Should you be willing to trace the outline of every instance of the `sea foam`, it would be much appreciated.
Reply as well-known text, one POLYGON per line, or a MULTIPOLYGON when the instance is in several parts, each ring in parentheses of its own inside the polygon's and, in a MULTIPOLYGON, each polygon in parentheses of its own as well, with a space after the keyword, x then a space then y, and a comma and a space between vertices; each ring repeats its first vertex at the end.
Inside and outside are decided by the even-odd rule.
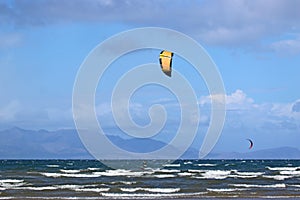
POLYGON ((126 192, 131 192, 144 191, 156 193, 172 193, 179 192, 180 190, 180 188, 146 188, 138 187, 136 188, 121 188, 120 187, 121 191, 126 192))

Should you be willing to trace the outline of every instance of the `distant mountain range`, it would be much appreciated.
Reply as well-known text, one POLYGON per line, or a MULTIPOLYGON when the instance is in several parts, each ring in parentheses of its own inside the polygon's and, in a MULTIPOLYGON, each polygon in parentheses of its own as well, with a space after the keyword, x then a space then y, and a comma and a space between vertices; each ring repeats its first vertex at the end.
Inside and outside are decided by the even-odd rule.
POLYGON ((63 130, 65 129, 54 131, 41 130, 37 131, 31 130, 26 130, 15 127, 15 128, 5 130, 0 132, 0 159, 32 159, 30 158, 39 159, 67 159, 92 158, 90 154, 86 150, 80 140, 77 134, 76 130, 63 130))
MULTIPOLYGON (((55 131, 39 130, 38 131, 32 130, 26 130, 16 127, 14 128, 0 131, 0 159, 93 159, 81 142, 76 130, 72 129, 63 129, 55 131)), ((211 159, 300 159, 300 149, 289 147, 280 147, 282 148, 277 148, 254 151, 243 153, 233 152, 223 153, 225 152, 218 153, 214 152, 209 154, 206 158, 211 159)), ((111 141, 118 146, 126 150, 134 152, 148 152, 162 147, 166 145, 165 143, 151 139, 126 139, 116 136, 108 136, 111 141)), ((182 157, 184 159, 190 159, 197 158, 198 150, 190 147, 182 157)))
POLYGON ((277 148, 273 148, 260 150, 244 153, 233 152, 223 153, 225 152, 219 153, 213 153, 209 154, 208 158, 211 159, 300 159, 300 150, 296 148, 292 147, 281 147, 277 148))

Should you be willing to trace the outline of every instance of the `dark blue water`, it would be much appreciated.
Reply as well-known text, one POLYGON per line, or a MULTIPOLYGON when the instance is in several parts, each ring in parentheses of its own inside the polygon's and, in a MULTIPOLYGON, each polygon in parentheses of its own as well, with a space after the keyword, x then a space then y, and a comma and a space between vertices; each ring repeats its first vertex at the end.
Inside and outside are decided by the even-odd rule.
MULTIPOLYGON (((177 161, 162 168, 151 168, 152 164, 160 161, 145 161, 142 168, 129 170, 127 169, 110 169, 98 161, 90 160, 2 160, 0 163, 0 199, 7 199, 114 199, 168 198, 166 199, 179 198, 263 198, 300 198, 300 160, 183 160, 177 161)), ((114 161, 122 163, 123 162, 132 163, 135 161, 114 161)))

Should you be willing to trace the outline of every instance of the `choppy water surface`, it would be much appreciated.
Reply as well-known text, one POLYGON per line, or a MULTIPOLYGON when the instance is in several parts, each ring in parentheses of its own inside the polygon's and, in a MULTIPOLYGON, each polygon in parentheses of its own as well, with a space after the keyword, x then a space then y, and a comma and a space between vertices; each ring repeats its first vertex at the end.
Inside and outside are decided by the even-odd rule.
MULTIPOLYGON (((2 160, 0 163, 0 199, 112 199, 120 199, 183 198, 300 198, 300 160, 183 160, 167 165, 162 169, 148 167, 152 164, 160 161, 145 161, 140 168, 129 170, 121 169, 110 169, 97 161, 89 160, 2 160)), ((118 162, 135 162, 133 161, 115 161, 118 162)))

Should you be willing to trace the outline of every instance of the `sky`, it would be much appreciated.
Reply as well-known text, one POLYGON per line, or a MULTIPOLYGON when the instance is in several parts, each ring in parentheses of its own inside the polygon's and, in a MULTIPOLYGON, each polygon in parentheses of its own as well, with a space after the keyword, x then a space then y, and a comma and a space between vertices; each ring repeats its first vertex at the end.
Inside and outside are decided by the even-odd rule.
MULTIPOLYGON (((18 1, 0 0, 0 129, 7 129, 15 126, 27 129, 43 129, 54 130, 64 128, 75 128, 72 116, 72 92, 77 73, 86 56, 101 42, 118 33, 135 28, 150 27, 160 27, 173 29, 182 32, 197 41, 206 50, 217 66, 223 80, 226 92, 226 120, 220 139, 215 147, 215 151, 248 151, 248 138, 253 139, 255 150, 286 146, 299 148, 300 135, 300 93, 298 87, 300 83, 300 21, 300 0, 240 0, 152 1, 76 0, 18 1)), ((96 110, 99 122, 112 134, 119 133, 112 117, 110 107, 110 92, 120 76, 135 65, 151 62, 158 62, 159 50, 146 50, 141 52, 133 52, 117 60, 111 67, 104 78, 99 84, 96 95, 96 110), (119 65, 127 66, 120 70, 119 65)), ((154 103, 164 104, 170 116, 163 131, 167 133, 174 132, 180 120, 178 105, 169 91, 156 86, 142 88, 133 95, 129 110, 137 124, 145 125, 149 122, 148 109, 154 103)), ((195 147, 200 145, 210 120, 210 101, 209 94, 202 78, 194 74, 189 63, 174 55, 174 67, 189 79, 196 92, 199 108, 202 113, 200 117, 199 137, 193 142, 195 147)))

